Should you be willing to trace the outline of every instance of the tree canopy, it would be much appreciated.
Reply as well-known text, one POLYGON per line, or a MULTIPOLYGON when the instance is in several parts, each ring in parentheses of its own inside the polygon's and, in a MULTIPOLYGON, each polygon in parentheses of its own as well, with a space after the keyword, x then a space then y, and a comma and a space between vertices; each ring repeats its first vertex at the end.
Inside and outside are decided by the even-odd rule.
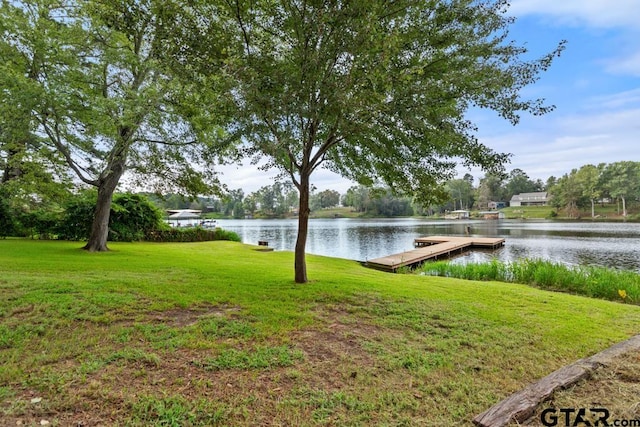
POLYGON ((29 103, 18 96, 12 103, 24 116, 17 124, 24 137, 16 138, 20 149, 26 145, 27 135, 35 134, 62 158, 82 183, 98 188, 98 196, 91 236, 85 248, 94 251, 106 250, 110 207, 113 193, 127 170, 140 173, 143 179, 137 182, 149 187, 155 182, 167 187, 186 189, 191 194, 205 193, 216 182, 209 167, 197 169, 194 164, 214 164, 213 143, 215 135, 215 101, 210 90, 193 91, 191 81, 170 71, 165 53, 170 41, 165 30, 175 24, 170 2, 151 0, 105 0, 53 2, 48 0, 3 2, 1 11, 5 34, 1 48, 17 59, 10 66, 15 84, 29 88, 29 103))
POLYGON ((627 217, 627 201, 640 198, 640 162, 628 161, 618 161, 613 163, 594 165, 588 164, 563 175, 549 188, 553 196, 552 203, 558 208, 564 208, 572 217, 577 212, 577 208, 591 202, 591 216, 595 217, 594 208, 595 204, 598 200, 615 199, 622 202, 622 216, 627 217))
POLYGON ((325 167, 363 185, 384 185, 396 193, 415 195, 423 204, 448 197, 444 182, 454 177, 457 163, 499 173, 509 154, 495 152, 475 139, 475 125, 466 118, 469 108, 488 108, 515 125, 521 113, 544 114, 553 109, 541 100, 521 97, 522 89, 533 83, 563 49, 563 43, 537 59, 526 59, 527 49, 508 39, 508 29, 514 18, 507 16, 507 0, 278 0, 196 0, 185 2, 152 0, 20 1, 2 3, 2 15, 14 36, 3 39, 1 49, 20 59, 12 69, 35 96, 33 102, 21 106, 30 117, 21 124, 24 135, 36 134, 42 137, 86 185, 98 187, 98 203, 88 250, 105 250, 111 196, 126 171, 141 171, 147 184, 152 174, 195 192, 203 192, 207 169, 193 167, 201 160, 213 164, 215 154, 232 154, 209 142, 220 140, 216 125, 226 125, 227 141, 243 141, 237 154, 264 161, 264 168, 278 168, 299 191, 299 219, 295 258, 295 282, 307 282, 305 251, 313 172, 325 167))
POLYGON ((11 7, 4 1, 0 6, 0 72, 0 183, 6 196, 10 196, 23 205, 33 205, 35 201, 44 202, 55 201, 63 194, 69 186, 67 171, 62 167, 61 157, 47 150, 43 143, 43 137, 36 132, 37 124, 32 114, 42 100, 42 90, 38 82, 39 77, 44 71, 42 67, 43 58, 50 54, 42 45, 35 42, 34 32, 38 32, 41 38, 56 38, 59 32, 54 23, 49 21, 40 22, 37 29, 28 18, 30 11, 11 7))
MULTIPOLYGON (((233 129, 244 138, 245 155, 266 159, 268 167, 277 168, 290 178, 300 193, 299 222, 295 261, 295 281, 307 282, 305 251, 309 210, 310 177, 321 166, 363 184, 383 183, 398 192, 418 195, 425 202, 445 197, 442 181, 452 178, 457 162, 498 171, 508 157, 480 143, 474 135, 475 127, 464 115, 470 107, 490 108, 512 123, 517 123, 521 112, 544 114, 552 109, 541 101, 521 98, 520 90, 535 81, 562 49, 562 42, 556 49, 536 60, 524 60, 525 48, 507 40, 508 29, 513 19, 505 15, 508 3, 500 0, 400 1, 367 0, 343 1, 247 1, 239 0, 222 4, 217 11, 223 18, 211 20, 209 2, 202 2, 196 7, 202 15, 202 25, 225 23, 231 34, 231 46, 235 53, 226 70, 238 80, 233 92, 238 112, 233 129)), ((206 56, 200 49, 198 57, 206 56)))

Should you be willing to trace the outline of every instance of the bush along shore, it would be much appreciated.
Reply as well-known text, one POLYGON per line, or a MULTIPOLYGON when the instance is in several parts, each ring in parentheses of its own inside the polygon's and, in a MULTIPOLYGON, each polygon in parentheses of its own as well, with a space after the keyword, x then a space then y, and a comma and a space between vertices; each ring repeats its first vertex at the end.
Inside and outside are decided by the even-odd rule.
POLYGON ((497 281, 530 285, 541 289, 564 292, 591 297, 640 305, 640 275, 632 271, 618 270, 608 268, 592 266, 571 266, 540 259, 525 259, 507 263, 495 260, 485 263, 477 263, 457 264, 446 261, 441 261, 424 264, 418 271, 423 274, 434 276, 459 278, 468 280, 497 281))

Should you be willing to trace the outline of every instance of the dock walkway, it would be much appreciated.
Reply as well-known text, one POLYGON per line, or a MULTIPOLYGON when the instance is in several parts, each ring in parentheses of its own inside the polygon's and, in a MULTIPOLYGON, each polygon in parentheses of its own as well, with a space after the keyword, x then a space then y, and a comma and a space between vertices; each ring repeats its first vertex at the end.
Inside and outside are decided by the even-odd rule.
POLYGON ((505 239, 500 238, 467 237, 449 236, 431 236, 427 237, 421 237, 414 240, 415 249, 396 254, 369 260, 365 263, 369 267, 385 271, 393 272, 402 267, 411 267, 428 260, 451 256, 451 254, 458 253, 471 248, 485 248, 496 249, 504 245, 505 239))

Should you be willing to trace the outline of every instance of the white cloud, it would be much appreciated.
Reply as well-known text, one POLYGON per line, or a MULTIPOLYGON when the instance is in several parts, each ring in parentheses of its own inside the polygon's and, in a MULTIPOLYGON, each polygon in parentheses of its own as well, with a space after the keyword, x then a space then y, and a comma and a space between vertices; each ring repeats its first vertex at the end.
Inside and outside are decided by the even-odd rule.
POLYGON ((640 77, 640 51, 626 55, 623 57, 611 58, 605 61, 605 67, 606 71, 612 74, 625 75, 630 75, 640 77))
POLYGON ((616 110, 622 107, 626 107, 628 108, 634 106, 640 108, 640 86, 639 88, 604 96, 594 97, 584 106, 588 109, 597 109, 601 111, 603 109, 616 110))
POLYGON ((249 161, 245 161, 242 165, 225 165, 216 167, 216 170, 221 173, 220 180, 227 185, 229 189, 242 189, 247 194, 257 190, 261 187, 273 184, 277 171, 270 172, 259 170, 256 165, 251 165, 249 161))
POLYGON ((620 27, 640 28, 640 1, 635 0, 513 0, 509 9, 510 14, 516 16, 535 15, 551 17, 555 19, 560 23, 566 25, 581 25, 586 24, 593 27, 601 28, 620 27))
POLYGON ((582 112, 563 116, 549 117, 542 126, 538 125, 505 132, 486 138, 481 138, 482 142, 496 150, 514 153, 511 164, 507 165, 507 169, 519 168, 523 170, 532 178, 545 180, 550 176, 560 176, 584 165, 589 164, 609 163, 624 160, 640 161, 640 150, 637 137, 640 133, 640 106, 640 88, 608 96, 591 98, 582 112))
MULTIPOLYGON (((219 177, 223 183, 227 185, 229 189, 236 189, 240 188, 247 194, 256 191, 262 187, 272 185, 279 174, 277 170, 266 171, 258 169, 257 165, 251 165, 249 161, 245 161, 242 165, 231 165, 219 166, 216 169, 223 174, 219 177)), ((341 193, 345 193, 349 187, 355 184, 330 171, 322 169, 318 169, 313 173, 311 181, 313 186, 319 191, 330 189, 335 190, 341 193)))
MULTIPOLYGON (((582 135, 589 135, 608 134, 619 138, 630 143, 633 141, 637 142, 637 137, 640 133, 640 123, 638 119, 640 116, 640 108, 631 108, 615 111, 603 111, 590 114, 583 114, 564 117, 561 122, 561 129, 582 135)), ((640 154, 640 149, 630 145, 631 153, 640 154)))

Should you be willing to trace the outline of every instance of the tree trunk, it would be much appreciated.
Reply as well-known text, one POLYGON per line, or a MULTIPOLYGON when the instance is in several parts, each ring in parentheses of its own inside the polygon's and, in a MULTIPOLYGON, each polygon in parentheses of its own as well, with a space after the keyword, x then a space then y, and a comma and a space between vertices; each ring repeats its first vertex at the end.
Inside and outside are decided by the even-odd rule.
POLYGON ((10 132, 9 142, 4 141, 6 156, 5 167, 2 179, 2 183, 17 179, 24 175, 25 158, 30 139, 31 138, 29 116, 30 118, 30 111, 23 111, 23 115, 27 120, 18 121, 14 124, 17 128, 12 132, 10 132))
POLYGON ((295 283, 305 283, 308 281, 307 276, 306 262, 305 255, 308 230, 308 224, 310 211, 309 206, 309 176, 301 173, 300 188, 299 186, 300 196, 299 206, 298 227, 298 232, 295 249, 295 283))
POLYGON ((626 206, 626 202, 625 197, 621 196, 622 202, 622 216, 625 217, 627 216, 626 206))
POLYGON ((5 183, 18 178, 22 175, 22 170, 21 166, 22 162, 22 154, 20 150, 10 149, 7 152, 6 164, 1 181, 1 183, 5 183))
POLYGON ((594 199, 591 199, 591 214, 592 218, 595 218, 595 203, 594 199))
POLYGON ((111 204, 114 192, 124 171, 124 161, 114 165, 110 168, 110 173, 99 181, 98 190, 98 196, 90 235, 88 243, 82 248, 90 252, 97 252, 108 251, 107 243, 109 227, 109 223, 111 204))

